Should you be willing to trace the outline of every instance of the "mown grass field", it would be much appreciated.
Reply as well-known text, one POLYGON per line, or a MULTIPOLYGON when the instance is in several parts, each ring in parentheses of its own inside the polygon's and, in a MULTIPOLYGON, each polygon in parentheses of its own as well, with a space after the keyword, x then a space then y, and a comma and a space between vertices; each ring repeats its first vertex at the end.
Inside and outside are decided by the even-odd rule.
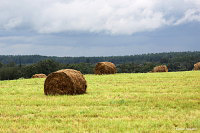
POLYGON ((88 85, 87 94, 83 95, 69 96, 44 96, 43 89, 44 79, 22 79, 10 81, 0 81, 0 132, 73 132, 96 132, 105 133, 110 132, 114 133, 119 132, 183 132, 191 132, 192 129, 195 132, 200 132, 200 71, 192 71, 190 72, 180 72, 158 73, 125 74, 105 75, 101 76, 93 75, 85 75, 88 85))

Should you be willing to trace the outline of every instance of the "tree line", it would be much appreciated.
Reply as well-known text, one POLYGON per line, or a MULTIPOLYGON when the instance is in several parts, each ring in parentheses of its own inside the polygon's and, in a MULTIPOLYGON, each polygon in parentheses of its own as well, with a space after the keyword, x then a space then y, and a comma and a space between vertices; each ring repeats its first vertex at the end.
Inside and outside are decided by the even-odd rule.
POLYGON ((43 60, 50 59, 51 59, 57 62, 65 64, 69 64, 88 63, 95 64, 95 63, 103 61, 107 61, 111 62, 115 64, 131 63, 142 64, 148 62, 159 63, 159 62, 163 63, 182 62, 195 62, 199 61, 200 55, 200 51, 197 51, 193 52, 179 52, 159 53, 155 53, 138 55, 120 56, 97 57, 60 57, 50 56, 30 55, 0 55, 0 62, 4 64, 8 64, 12 62, 14 62, 17 64, 33 64, 43 60))
POLYGON ((52 72, 62 69, 75 69, 80 71, 84 74, 92 74, 96 63, 103 61, 108 61, 112 62, 116 65, 118 73, 145 73, 151 71, 155 66, 163 64, 168 66, 169 71, 188 71, 192 70, 195 63, 200 61, 200 52, 172 52, 168 53, 147 54, 131 56, 122 56, 100 57, 52 57, 35 55, 25 56, 10 56, 0 55, 0 80, 9 80, 21 78, 29 78, 33 75, 39 73, 43 73, 47 75, 52 72))

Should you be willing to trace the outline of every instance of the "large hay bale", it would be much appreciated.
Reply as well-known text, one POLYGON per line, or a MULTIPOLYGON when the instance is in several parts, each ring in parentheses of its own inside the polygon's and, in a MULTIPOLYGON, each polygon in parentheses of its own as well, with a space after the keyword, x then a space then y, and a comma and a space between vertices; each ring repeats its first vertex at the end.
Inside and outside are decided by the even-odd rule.
POLYGON ((31 77, 34 78, 45 78, 48 77, 44 74, 35 74, 31 77))
POLYGON ((161 66, 157 66, 153 68, 152 72, 168 72, 168 69, 166 65, 159 65, 161 66))
POLYGON ((113 63, 109 62, 99 62, 98 64, 97 62, 94 72, 96 74, 100 74, 98 75, 105 74, 115 74, 117 71, 116 67, 113 63))
POLYGON ((44 86, 44 91, 45 95, 69 95, 82 94, 86 93, 87 84, 85 79, 82 73, 79 71, 71 69, 65 69, 49 74, 45 81, 44 86))
POLYGON ((200 70, 200 62, 199 62, 195 64, 194 65, 194 70, 200 70))

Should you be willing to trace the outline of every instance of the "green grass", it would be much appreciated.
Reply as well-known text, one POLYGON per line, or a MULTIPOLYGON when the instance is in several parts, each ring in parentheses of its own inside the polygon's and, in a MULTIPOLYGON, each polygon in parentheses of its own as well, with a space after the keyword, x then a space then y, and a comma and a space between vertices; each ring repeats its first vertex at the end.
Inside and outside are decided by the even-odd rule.
POLYGON ((189 132, 194 129, 194 133, 200 131, 200 71, 192 71, 190 72, 151 73, 129 74, 101 75, 85 75, 88 85, 87 94, 83 95, 69 96, 45 96, 43 90, 44 79, 22 79, 10 81, 0 81, 0 132, 53 132, 96 132, 105 133, 110 132, 114 133, 119 132, 189 132))

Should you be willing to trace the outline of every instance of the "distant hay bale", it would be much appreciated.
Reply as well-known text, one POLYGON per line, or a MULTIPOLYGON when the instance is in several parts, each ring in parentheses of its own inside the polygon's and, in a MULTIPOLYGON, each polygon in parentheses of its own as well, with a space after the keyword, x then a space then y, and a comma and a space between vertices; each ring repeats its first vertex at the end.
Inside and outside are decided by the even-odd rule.
POLYGON ((82 94, 86 93, 87 83, 82 73, 79 71, 71 69, 64 69, 52 73, 48 75, 48 76, 45 81, 44 86, 44 91, 45 95, 69 95, 82 94))
POLYGON ((152 72, 168 72, 168 69, 166 65, 159 65, 161 66, 157 66, 153 68, 152 72))
POLYGON ((95 68, 94 73, 99 75, 104 74, 115 74, 117 71, 116 67, 113 63, 109 62, 100 62, 98 63, 97 63, 95 68))
POLYGON ((48 77, 44 74, 35 74, 31 77, 34 78, 45 78, 48 77))
POLYGON ((194 65, 194 70, 200 70, 200 62, 199 62, 195 64, 194 65))

